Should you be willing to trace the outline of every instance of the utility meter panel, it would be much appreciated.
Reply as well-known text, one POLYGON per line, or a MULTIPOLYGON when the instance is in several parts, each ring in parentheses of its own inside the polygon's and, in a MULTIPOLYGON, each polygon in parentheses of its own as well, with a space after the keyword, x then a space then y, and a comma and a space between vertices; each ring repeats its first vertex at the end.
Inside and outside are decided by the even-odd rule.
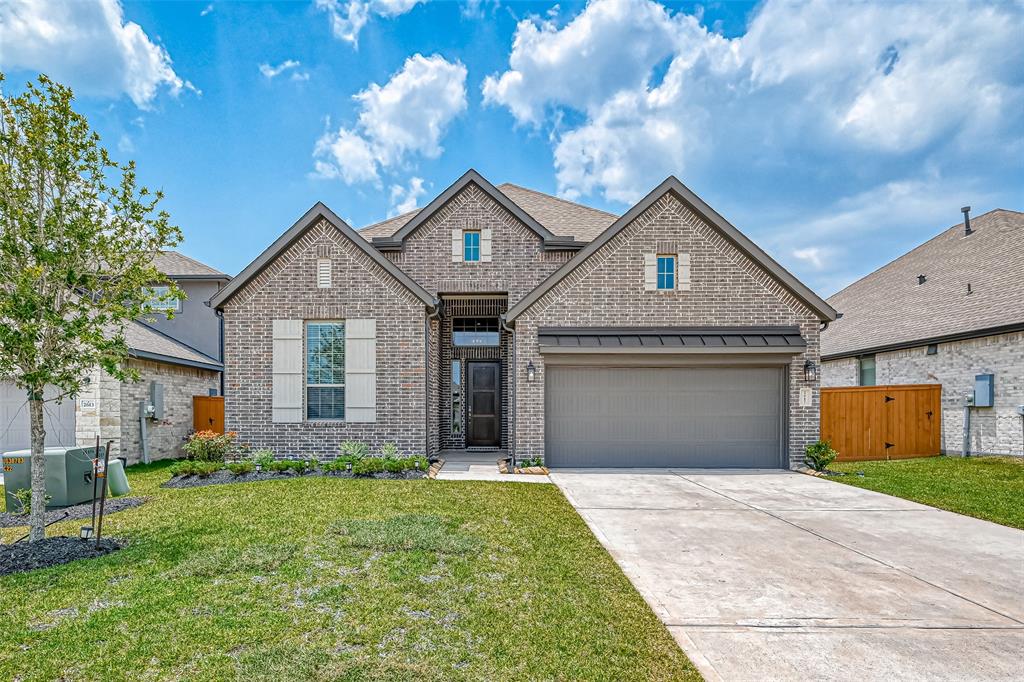
POLYGON ((975 396, 974 407, 992 407, 994 404, 994 374, 982 374, 975 377, 975 396))

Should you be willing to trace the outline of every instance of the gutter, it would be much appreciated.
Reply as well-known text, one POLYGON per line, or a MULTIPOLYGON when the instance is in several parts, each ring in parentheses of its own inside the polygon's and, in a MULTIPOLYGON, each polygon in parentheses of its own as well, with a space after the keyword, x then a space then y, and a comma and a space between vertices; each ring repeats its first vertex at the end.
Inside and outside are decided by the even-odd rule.
POLYGON ((944 335, 857 349, 853 350, 821 355, 821 361, 828 361, 862 356, 885 352, 900 350, 941 343, 945 343, 980 338, 1002 334, 1024 331, 1024 322, 944 335))
POLYGON ((139 359, 151 360, 164 363, 203 369, 219 372, 223 372, 223 365, 189 360, 181 358, 134 349, 130 349, 129 356, 139 359))
POLYGON ((508 454, 511 459, 510 463, 514 468, 516 461, 516 450, 515 446, 517 389, 517 340, 514 327, 509 325, 506 318, 506 314, 500 314, 498 327, 510 335, 509 380, 510 385, 509 396, 510 404, 508 408, 508 439, 507 446, 508 454))

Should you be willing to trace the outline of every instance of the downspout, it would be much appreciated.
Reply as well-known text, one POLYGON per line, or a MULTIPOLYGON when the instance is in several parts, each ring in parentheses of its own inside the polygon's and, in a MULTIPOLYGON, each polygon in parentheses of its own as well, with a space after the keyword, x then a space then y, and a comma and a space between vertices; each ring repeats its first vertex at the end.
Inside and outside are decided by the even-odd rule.
POLYGON ((218 360, 222 365, 222 369, 220 373, 219 388, 220 396, 224 397, 225 381, 225 373, 224 369, 225 353, 224 322, 223 310, 219 309, 215 309, 215 313, 219 321, 219 355, 218 360))
POLYGON ((509 333, 511 337, 509 366, 510 386, 509 396, 510 402, 508 413, 509 422, 508 427, 508 446, 510 461, 510 466, 514 469, 516 461, 515 437, 516 417, 517 365, 516 355, 517 345, 517 339, 514 332, 514 328, 507 323, 506 315, 502 313, 499 317, 500 328, 509 333))
POLYGON ((147 434, 147 417, 146 413, 147 409, 148 401, 139 401, 140 438, 140 443, 142 451, 141 456, 144 464, 149 464, 150 462, 147 434))
POLYGON ((428 309, 428 313, 425 319, 424 350, 425 402, 425 444, 424 455, 429 461, 430 455, 430 429, 431 425, 430 402, 431 387, 430 380, 430 343, 431 321, 439 318, 441 311, 441 302, 439 298, 435 298, 432 309, 428 309))

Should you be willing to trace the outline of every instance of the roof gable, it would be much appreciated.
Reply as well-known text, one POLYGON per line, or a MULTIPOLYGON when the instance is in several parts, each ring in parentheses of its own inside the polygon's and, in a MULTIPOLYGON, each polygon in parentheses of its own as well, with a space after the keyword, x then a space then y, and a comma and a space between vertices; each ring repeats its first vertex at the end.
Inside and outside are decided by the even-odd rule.
POLYGON ((1001 329, 1024 328, 1024 297, 1020 296, 1020 276, 1024 269, 1024 212, 996 209, 971 219, 972 234, 965 236, 963 223, 958 223, 830 297, 828 302, 843 314, 821 336, 822 356, 841 357, 890 348, 929 343, 948 337, 996 333, 1001 329), (919 284, 919 275, 925 275, 925 281, 919 284))
POLYGON ((432 308, 436 302, 428 292, 373 247, 343 220, 321 202, 317 202, 290 228, 253 261, 227 285, 211 298, 210 305, 215 308, 220 308, 248 283, 267 267, 281 254, 323 219, 342 234, 351 242, 410 291, 423 301, 425 305, 432 308))
POLYGON ((785 269, 708 205, 674 176, 670 176, 656 188, 613 223, 603 232, 508 311, 505 317, 510 322, 514 320, 635 220, 663 196, 670 193, 700 217, 735 247, 765 271, 824 321, 835 319, 836 314, 832 307, 785 269))

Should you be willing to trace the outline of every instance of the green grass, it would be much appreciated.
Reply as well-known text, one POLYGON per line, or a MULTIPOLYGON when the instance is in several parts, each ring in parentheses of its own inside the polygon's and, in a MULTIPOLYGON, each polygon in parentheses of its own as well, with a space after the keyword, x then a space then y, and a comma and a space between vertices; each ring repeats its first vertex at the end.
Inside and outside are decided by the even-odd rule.
MULTIPOLYGON (((128 548, 96 560, 0 578, 0 613, 5 642, 0 651, 0 679, 235 680, 519 680, 523 679, 698 680, 697 671, 555 486, 477 482, 356 480, 309 478, 172 490, 157 487, 168 478, 166 463, 129 469, 134 494, 150 495, 147 505, 109 516, 104 533, 129 540, 128 548)), ((80 520, 52 526, 49 534, 77 534, 80 520)), ((25 531, 5 529, 6 542, 25 531)))
POLYGON ((928 458, 892 461, 852 462, 836 462, 829 467, 834 470, 848 472, 863 472, 864 476, 837 477, 832 480, 900 497, 955 512, 987 520, 1007 526, 1024 529, 1024 462, 1020 458, 998 457, 932 457, 928 458))

